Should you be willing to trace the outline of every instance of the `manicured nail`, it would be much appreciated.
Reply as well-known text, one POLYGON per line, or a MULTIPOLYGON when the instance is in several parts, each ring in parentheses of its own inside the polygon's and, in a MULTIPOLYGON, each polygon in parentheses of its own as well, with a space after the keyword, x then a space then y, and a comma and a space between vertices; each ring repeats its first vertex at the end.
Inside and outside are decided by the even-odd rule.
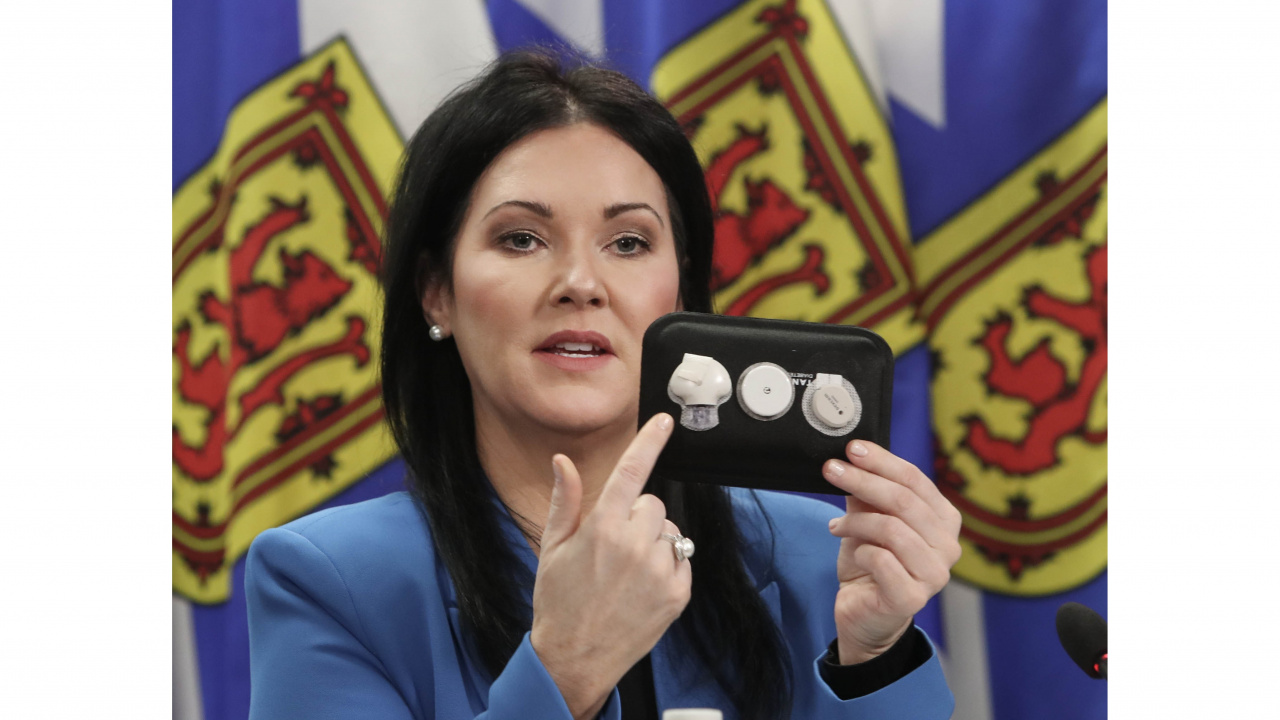
POLYGON ((670 415, 663 413, 658 421, 658 425, 661 429, 666 430, 671 429, 673 421, 670 415))
POLYGON ((838 477, 844 474, 845 470, 839 461, 832 460, 827 463, 827 473, 835 477, 838 477))
POLYGON ((856 440, 849 444, 849 450, 850 454, 860 457, 866 456, 869 452, 866 446, 856 440))
POLYGON ((557 486, 561 485, 563 481, 562 473, 558 463, 553 459, 552 464, 554 481, 557 486))

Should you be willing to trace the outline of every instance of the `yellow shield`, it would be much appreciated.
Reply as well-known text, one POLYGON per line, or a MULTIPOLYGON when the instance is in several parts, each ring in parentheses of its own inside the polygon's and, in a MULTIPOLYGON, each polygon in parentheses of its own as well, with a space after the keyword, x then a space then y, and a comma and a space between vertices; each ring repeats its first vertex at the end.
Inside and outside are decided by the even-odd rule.
POLYGON ((717 308, 724 313, 862 325, 877 330, 898 353, 923 340, 923 327, 915 320, 909 237, 893 141, 880 110, 825 3, 818 0, 759 0, 745 3, 667 54, 656 67, 652 79, 653 89, 686 128, 703 162, 716 214, 716 245, 713 280, 717 308))
POLYGON ((932 391, 936 457, 935 476, 945 495, 962 511, 964 556, 953 571, 957 576, 986 589, 1020 595, 1054 594, 1088 582, 1106 567, 1107 464, 1106 459, 1107 276, 1106 253, 1106 105, 1104 100, 1059 139, 917 245, 914 258, 920 284, 920 314, 927 324, 935 371, 932 391))
POLYGON ((388 190, 403 145, 345 42, 339 39, 255 90, 232 111, 216 154, 175 193, 173 260, 174 367, 173 398, 173 570, 175 591, 202 603, 220 602, 228 597, 230 568, 259 531, 293 519, 351 484, 390 458, 394 450, 384 429, 377 381, 376 273, 388 190))

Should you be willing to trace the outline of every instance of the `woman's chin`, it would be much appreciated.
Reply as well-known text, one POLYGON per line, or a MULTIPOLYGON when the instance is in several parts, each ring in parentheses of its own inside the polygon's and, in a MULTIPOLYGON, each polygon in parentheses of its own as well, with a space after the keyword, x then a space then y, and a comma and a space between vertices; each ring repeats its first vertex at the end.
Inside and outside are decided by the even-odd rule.
POLYGON ((635 431, 637 411, 634 405, 627 407, 605 403, 585 403, 557 404, 538 413, 538 421, 547 429, 571 435, 579 436, 612 429, 619 430, 625 428, 635 431))

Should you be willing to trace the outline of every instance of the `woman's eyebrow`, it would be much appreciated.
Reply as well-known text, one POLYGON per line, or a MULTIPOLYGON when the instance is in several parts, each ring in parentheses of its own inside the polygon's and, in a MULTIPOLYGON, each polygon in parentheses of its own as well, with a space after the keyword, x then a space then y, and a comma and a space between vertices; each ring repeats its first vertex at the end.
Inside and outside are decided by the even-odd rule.
MULTIPOLYGON (((634 210, 646 210, 654 215, 661 225, 665 228, 665 223, 659 213, 649 204, 641 202, 617 203, 604 208, 603 217, 607 220, 612 219, 623 213, 634 210)), ((544 218, 550 219, 554 216, 550 207, 544 203, 524 200, 508 200, 494 206, 486 213, 485 218, 502 208, 508 206, 517 206, 528 210, 544 218)))
POLYGON ((522 200, 508 200, 496 205, 489 210, 484 217, 485 218, 502 208, 508 206, 516 206, 524 208, 544 218, 550 219, 553 215, 551 208, 547 205, 541 202, 522 200))
POLYGON ((665 228, 665 224, 660 214, 651 206, 646 203, 638 202, 633 203, 619 203, 608 206, 604 211, 603 215, 606 220, 612 219, 621 214, 633 210, 646 210, 652 213, 658 220, 661 225, 665 228))

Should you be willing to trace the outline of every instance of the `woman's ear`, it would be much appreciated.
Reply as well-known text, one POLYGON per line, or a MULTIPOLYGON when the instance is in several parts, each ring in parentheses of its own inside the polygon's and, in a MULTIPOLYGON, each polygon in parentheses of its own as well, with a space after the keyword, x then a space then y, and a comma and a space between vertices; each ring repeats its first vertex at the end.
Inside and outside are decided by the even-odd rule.
POLYGON ((446 336, 451 335, 451 316, 450 312, 451 298, 445 279, 428 272, 426 258, 419 261, 418 280, 417 286, 424 318, 429 325, 439 325, 446 336))

